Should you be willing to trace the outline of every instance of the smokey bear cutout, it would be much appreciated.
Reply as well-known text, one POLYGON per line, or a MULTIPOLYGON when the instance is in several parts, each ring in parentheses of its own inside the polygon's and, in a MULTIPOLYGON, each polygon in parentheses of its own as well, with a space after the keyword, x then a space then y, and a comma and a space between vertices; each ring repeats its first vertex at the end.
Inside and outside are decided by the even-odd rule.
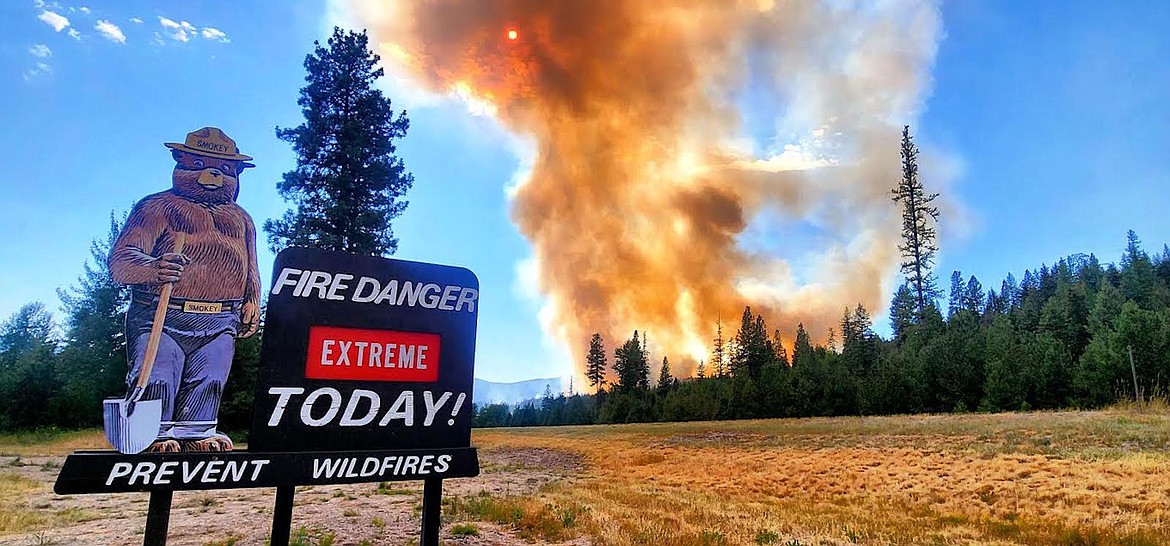
MULTIPOLYGON (((170 189, 145 197, 134 206, 107 259, 114 281, 131 287, 131 299, 125 323, 128 363, 126 402, 120 416, 106 408, 106 431, 108 439, 127 432, 110 429, 137 426, 139 435, 146 434, 147 452, 228 451, 234 448, 230 439, 217 430, 218 409, 233 358, 235 339, 254 335, 260 320, 260 285, 256 252, 256 231, 252 219, 237 203, 240 172, 253 165, 220 128, 206 127, 188 134, 184 143, 165 143, 175 161, 170 189), (162 409, 156 422, 129 424, 128 415, 146 402, 162 409), (148 378, 140 382, 145 360, 148 378), (155 326, 157 316, 164 316, 161 328, 155 326)), ((121 452, 137 452, 140 448, 113 446, 121 452)))

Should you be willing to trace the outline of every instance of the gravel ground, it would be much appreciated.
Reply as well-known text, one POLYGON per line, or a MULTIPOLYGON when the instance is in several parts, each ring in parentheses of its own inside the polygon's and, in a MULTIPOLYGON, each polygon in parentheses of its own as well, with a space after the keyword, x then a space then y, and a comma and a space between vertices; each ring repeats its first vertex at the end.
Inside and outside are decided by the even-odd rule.
MULTIPOLYGON (((379 491, 379 483, 298 487, 293 514, 293 531, 303 528, 310 545, 329 532, 335 535, 334 545, 385 545, 416 544, 419 531, 422 482, 389 482, 389 488, 379 491)), ((3 469, 44 484, 25 495, 24 504, 39 511, 76 513, 80 522, 56 525, 52 528, 0 536, 0 545, 34 545, 38 544, 81 545, 141 544, 148 499, 146 493, 58 496, 51 489, 63 457, 26 457, 3 469)), ((168 544, 181 545, 232 544, 240 545, 265 544, 270 528, 275 488, 175 492, 173 501, 168 544)), ((493 448, 480 451, 481 476, 444 481, 444 496, 470 496, 486 491, 494 495, 525 495, 554 480, 572 480, 585 467, 579 457, 567 452, 542 448, 493 448)), ((501 526, 476 521, 477 536, 454 536, 451 531, 454 521, 445 523, 440 537, 444 544, 476 546, 526 543, 501 526)), ((586 544, 581 539, 565 544, 586 544)))

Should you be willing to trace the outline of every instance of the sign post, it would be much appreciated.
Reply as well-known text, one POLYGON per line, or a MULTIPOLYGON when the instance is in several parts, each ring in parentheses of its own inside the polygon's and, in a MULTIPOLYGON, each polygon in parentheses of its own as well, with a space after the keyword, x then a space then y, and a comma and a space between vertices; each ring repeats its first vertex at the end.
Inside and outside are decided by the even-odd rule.
POLYGON ((479 286, 474 274, 463 268, 291 247, 277 255, 268 301, 253 419, 247 450, 126 453, 115 451, 76 452, 67 458, 53 490, 59 494, 151 491, 144 544, 165 544, 172 491, 264 487, 276 487, 271 545, 288 544, 296 485, 422 480, 424 484, 421 545, 438 546, 442 479, 477 476, 479 472, 478 455, 471 443, 471 402, 479 286))

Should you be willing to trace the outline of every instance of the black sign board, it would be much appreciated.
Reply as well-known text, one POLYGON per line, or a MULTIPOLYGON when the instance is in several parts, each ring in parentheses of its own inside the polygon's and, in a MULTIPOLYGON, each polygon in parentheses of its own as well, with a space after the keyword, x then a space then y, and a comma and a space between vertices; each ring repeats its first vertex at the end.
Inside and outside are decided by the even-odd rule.
POLYGON ((249 437, 249 449, 266 452, 423 449, 469 447, 472 412, 473 365, 479 294, 478 278, 465 268, 290 247, 276 256, 268 302, 253 425, 249 437))
POLYGON ((444 479, 479 475, 476 449, 457 449, 283 453, 268 453, 245 451, 217 453, 172 453, 137 456, 108 451, 85 451, 72 454, 66 461, 54 490, 58 494, 72 494, 274 487, 287 484, 303 485, 444 479))
POLYGON ((424 485, 421 545, 438 545, 442 479, 478 476, 478 452, 471 446, 472 390, 479 289, 476 275, 464 268, 290 247, 277 255, 269 294, 253 422, 246 451, 162 453, 158 452, 80 451, 67 457, 53 490, 59 494, 152 492, 143 544, 165 544, 173 491, 261 487, 276 487, 271 545, 288 544, 295 485, 422 480, 424 485))

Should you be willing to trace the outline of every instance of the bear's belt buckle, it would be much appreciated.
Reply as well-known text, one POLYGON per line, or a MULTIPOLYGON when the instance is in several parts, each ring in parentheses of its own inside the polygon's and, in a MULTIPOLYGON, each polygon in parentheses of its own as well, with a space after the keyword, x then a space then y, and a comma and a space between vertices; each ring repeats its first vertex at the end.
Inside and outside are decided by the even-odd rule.
POLYGON ((207 302, 185 301, 183 305, 183 311, 188 313, 211 314, 221 313, 222 309, 222 304, 218 302, 207 302))

